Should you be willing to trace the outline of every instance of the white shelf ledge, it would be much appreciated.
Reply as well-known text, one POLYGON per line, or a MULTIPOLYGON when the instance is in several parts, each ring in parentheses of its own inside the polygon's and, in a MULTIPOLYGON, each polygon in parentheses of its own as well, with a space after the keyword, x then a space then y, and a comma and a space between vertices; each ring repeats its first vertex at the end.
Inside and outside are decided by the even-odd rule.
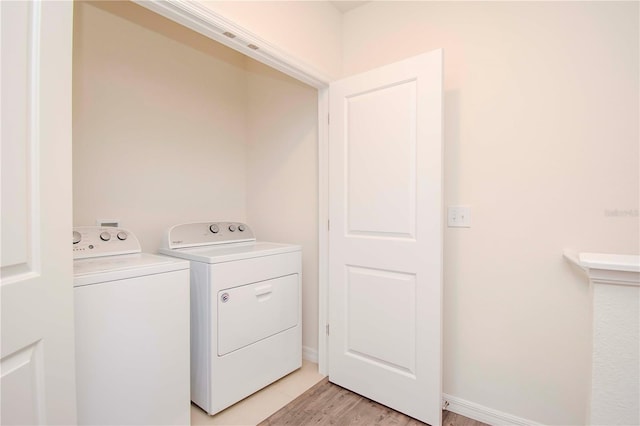
POLYGON ((579 257, 580 263, 588 268, 634 272, 640 272, 640 255, 626 255, 610 254, 588 253, 580 253, 579 257))
POLYGON ((578 253, 574 251, 565 249, 564 254, 565 258, 586 272, 590 280, 595 283, 602 284, 610 284, 623 285, 640 286, 640 255, 602 254, 604 253, 578 253))

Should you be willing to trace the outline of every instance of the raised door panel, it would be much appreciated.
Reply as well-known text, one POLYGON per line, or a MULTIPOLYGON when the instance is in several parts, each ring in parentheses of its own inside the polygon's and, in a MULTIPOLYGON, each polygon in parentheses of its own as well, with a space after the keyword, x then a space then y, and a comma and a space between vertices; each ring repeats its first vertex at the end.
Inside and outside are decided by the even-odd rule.
POLYGON ((415 329, 416 313, 415 304, 416 278, 414 274, 385 271, 379 269, 347 266, 346 271, 347 298, 346 307, 347 329, 345 335, 346 342, 345 347, 348 355, 376 365, 402 373, 411 375, 415 374, 415 352, 416 338, 415 329))
POLYGON ((1 396, 2 416, 2 424, 9 425, 31 425, 42 424, 44 419, 44 393, 43 384, 42 343, 38 342, 3 358, 2 363, 2 392, 1 396))
POLYGON ((351 236, 391 236, 405 238, 415 238, 416 200, 416 118, 415 114, 416 98, 416 81, 412 80, 378 88, 362 93, 352 94, 345 99, 345 121, 348 125, 345 133, 346 181, 347 232, 351 236))
POLYGON ((30 215, 30 203, 38 191, 37 180, 37 168, 34 168, 32 162, 37 150, 37 141, 31 138, 29 125, 33 123, 33 112, 28 101, 35 87, 30 86, 30 53, 35 47, 33 22, 35 10, 31 2, 2 2, 1 18, 2 68, 1 84, 2 90, 1 102, 2 118, 1 134, 3 142, 1 156, 1 200, 2 204, 1 263, 4 275, 28 271, 33 267, 34 251, 38 249, 33 240, 38 234, 31 228, 34 224, 30 215))

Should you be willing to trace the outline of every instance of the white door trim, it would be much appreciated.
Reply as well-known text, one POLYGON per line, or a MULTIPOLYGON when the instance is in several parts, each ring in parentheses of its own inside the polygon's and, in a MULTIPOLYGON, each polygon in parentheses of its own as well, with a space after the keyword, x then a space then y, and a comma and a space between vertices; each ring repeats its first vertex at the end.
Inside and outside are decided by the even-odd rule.
POLYGON ((328 343, 326 328, 328 321, 328 252, 329 248, 328 219, 328 173, 329 125, 328 120, 329 102, 328 87, 331 79, 319 71, 286 53, 279 48, 256 35, 244 27, 216 12, 193 1, 185 0, 131 0, 137 4, 265 64, 315 88, 318 89, 318 168, 319 172, 318 251, 318 360, 319 372, 324 375, 329 375, 327 353, 328 343), (232 38, 224 33, 229 33, 236 36, 232 38))
POLYGON ((318 185, 319 198, 318 203, 318 320, 318 370, 321 375, 329 376, 328 359, 328 329, 329 319, 328 315, 329 285, 328 277, 329 271, 329 143, 329 88, 328 86, 318 89, 318 185))

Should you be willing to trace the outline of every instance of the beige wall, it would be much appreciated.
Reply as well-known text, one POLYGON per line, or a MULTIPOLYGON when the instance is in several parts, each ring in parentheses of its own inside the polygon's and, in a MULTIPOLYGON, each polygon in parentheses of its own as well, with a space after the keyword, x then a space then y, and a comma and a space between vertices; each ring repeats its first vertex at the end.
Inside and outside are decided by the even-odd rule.
POLYGON ((342 72, 340 55, 342 38, 341 33, 342 15, 328 1, 214 1, 198 0, 202 6, 207 7, 269 43, 288 55, 331 78, 339 78, 342 72))
POLYGON ((246 77, 244 71, 245 57, 129 2, 77 3, 74 12, 73 160, 74 225, 94 225, 96 219, 118 219, 138 236, 145 251, 154 252, 160 245, 163 231, 175 223, 204 220, 246 220, 246 77))
POLYGON ((247 60, 248 87, 247 142, 247 220, 260 238, 269 241, 295 243, 301 245, 303 250, 303 288, 302 301, 303 329, 303 345, 306 349, 317 350, 318 310, 318 230, 317 91, 255 61, 247 60))
POLYGON ((493 409, 545 424, 585 424, 590 374, 590 297, 586 278, 561 259, 564 247, 585 251, 639 253, 639 62, 638 3, 544 2, 371 2, 344 15, 343 62, 345 76, 443 46, 445 50, 445 205, 467 204, 472 207, 472 228, 466 229, 445 228, 444 363, 444 392, 493 409), (631 211, 631 216, 611 216, 607 211, 631 211))

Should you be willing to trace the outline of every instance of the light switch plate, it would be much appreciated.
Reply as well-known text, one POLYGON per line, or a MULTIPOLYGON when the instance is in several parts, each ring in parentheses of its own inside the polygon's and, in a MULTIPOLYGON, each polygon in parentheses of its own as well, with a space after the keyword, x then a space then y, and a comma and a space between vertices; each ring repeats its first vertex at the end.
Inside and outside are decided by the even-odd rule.
POLYGON ((469 206, 448 206, 448 227, 464 227, 466 228, 471 227, 471 210, 469 206))

